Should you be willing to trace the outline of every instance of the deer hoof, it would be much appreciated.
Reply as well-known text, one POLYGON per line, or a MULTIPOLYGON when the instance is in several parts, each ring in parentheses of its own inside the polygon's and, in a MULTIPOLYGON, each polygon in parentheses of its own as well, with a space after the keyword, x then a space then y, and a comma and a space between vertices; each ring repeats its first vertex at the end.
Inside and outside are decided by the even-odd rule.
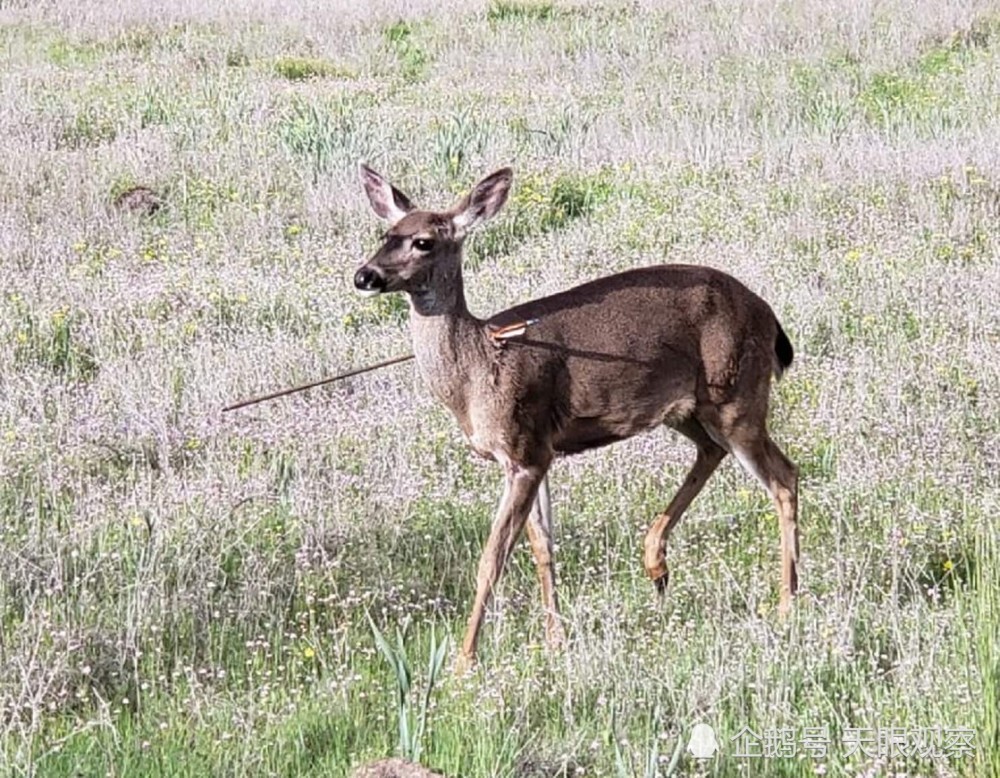
POLYGON ((561 650, 565 644, 566 640, 565 633, 562 625, 558 620, 549 625, 546 631, 546 645, 549 650, 555 652, 561 650))
POLYGON ((663 572, 653 577, 653 581, 658 597, 662 598, 666 592, 669 579, 669 572, 664 568, 663 572))
POLYGON ((454 669, 454 673, 456 677, 461 678, 469 675, 475 667, 476 663, 475 657, 461 652, 456 659, 454 669))

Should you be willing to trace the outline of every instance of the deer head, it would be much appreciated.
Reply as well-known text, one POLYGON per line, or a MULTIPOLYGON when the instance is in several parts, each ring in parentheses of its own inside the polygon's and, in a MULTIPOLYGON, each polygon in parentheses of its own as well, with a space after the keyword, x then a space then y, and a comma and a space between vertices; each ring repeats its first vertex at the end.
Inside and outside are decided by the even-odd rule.
POLYGON ((382 246, 355 274, 354 281, 357 290, 366 296, 399 291, 418 296, 456 291, 460 285, 462 245, 465 237, 478 225, 495 215, 506 202, 513 176, 511 169, 504 168, 483 179, 464 197, 450 209, 440 212, 420 210, 413 206, 409 198, 368 166, 360 164, 360 177, 374 212, 389 224, 382 246))

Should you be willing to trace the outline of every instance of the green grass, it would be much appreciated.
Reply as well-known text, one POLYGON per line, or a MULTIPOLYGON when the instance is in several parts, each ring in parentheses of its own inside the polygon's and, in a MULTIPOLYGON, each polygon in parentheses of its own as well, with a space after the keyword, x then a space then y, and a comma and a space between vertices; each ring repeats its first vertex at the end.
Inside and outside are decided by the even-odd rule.
POLYGON ((275 61, 273 67, 275 73, 282 78, 291 81, 303 81, 316 78, 352 78, 356 75, 351 71, 337 66, 324 60, 314 58, 294 57, 282 57, 275 61))
POLYGON ((521 2, 505 0, 497 0, 490 4, 487 13, 487 19, 493 23, 507 23, 517 21, 525 21, 530 22, 551 20, 556 16, 557 12, 556 6, 550 2, 521 2))
POLYGON ((496 1, 454 10, 322 6, 296 11, 247 0, 233 16, 186 9, 160 24, 152 8, 5 8, 0 43, 3 131, 0 148, 0 258, 6 279, 0 309, 0 776, 344 776, 363 762, 406 752, 449 777, 890 775, 1000 776, 1000 598, 997 537, 998 338, 1000 176, 997 18, 926 0, 901 9, 828 8, 817 0, 763 14, 756 5, 694 4, 682 14, 655 8, 496 1), (777 617, 779 557, 776 521, 768 496, 734 463, 723 464, 669 542, 670 592, 659 604, 641 568, 642 534, 685 476, 694 451, 666 431, 557 463, 553 472, 558 576, 569 644, 563 653, 546 652, 535 570, 527 545, 518 547, 484 629, 479 669, 463 679, 449 673, 474 594, 476 566, 502 486, 499 468, 476 460, 408 363, 226 415, 222 405, 408 352, 406 299, 355 297, 350 279, 381 231, 356 180, 359 160, 377 167, 424 207, 447 208, 484 174, 512 164, 516 180, 504 213, 467 241, 466 292, 478 316, 618 270, 665 261, 708 264, 731 272, 772 304, 796 348, 796 362, 772 392, 771 432, 801 469, 802 596, 788 621, 777 617), (971 728, 974 754, 850 755, 853 733, 893 727, 906 732, 971 728), (427 721, 421 737, 400 736, 399 677, 378 647, 368 616, 410 667, 406 733, 427 721), (156 189, 167 205, 148 220, 115 212, 114 196, 138 184, 156 189), (796 754, 739 758, 733 738, 746 727, 796 754), (712 726, 720 752, 701 762, 686 749, 697 723, 712 726), (451 645, 430 689, 431 641, 451 645))
POLYGON ((396 57, 397 65, 394 71, 407 83, 415 83, 424 79, 432 58, 425 43, 421 40, 427 29, 427 25, 414 23, 404 20, 400 20, 387 25, 383 30, 383 37, 388 50, 396 57))

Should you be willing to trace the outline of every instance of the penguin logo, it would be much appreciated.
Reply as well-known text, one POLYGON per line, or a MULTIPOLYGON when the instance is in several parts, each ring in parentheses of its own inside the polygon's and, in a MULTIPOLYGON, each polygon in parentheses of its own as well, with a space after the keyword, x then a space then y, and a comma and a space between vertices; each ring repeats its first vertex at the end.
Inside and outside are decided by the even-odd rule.
POLYGON ((715 754, 719 747, 712 727, 704 723, 698 723, 693 727, 690 741, 687 750, 697 759, 706 759, 710 758, 715 754))

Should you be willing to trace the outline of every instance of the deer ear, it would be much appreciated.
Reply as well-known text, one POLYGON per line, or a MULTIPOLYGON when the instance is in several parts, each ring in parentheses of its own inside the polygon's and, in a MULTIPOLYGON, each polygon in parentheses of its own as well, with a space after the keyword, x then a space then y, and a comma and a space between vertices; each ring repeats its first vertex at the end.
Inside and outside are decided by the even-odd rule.
POLYGON ((452 210, 452 220, 457 238, 463 237, 482 222, 487 220, 500 211, 507 199, 513 179, 513 171, 509 168, 503 168, 493 173, 479 182, 468 195, 463 198, 452 210))
POLYGON ((359 175, 373 210, 381 218, 392 224, 396 223, 412 210, 413 206, 407 196, 394 187, 380 175, 363 163, 359 163, 359 175))

